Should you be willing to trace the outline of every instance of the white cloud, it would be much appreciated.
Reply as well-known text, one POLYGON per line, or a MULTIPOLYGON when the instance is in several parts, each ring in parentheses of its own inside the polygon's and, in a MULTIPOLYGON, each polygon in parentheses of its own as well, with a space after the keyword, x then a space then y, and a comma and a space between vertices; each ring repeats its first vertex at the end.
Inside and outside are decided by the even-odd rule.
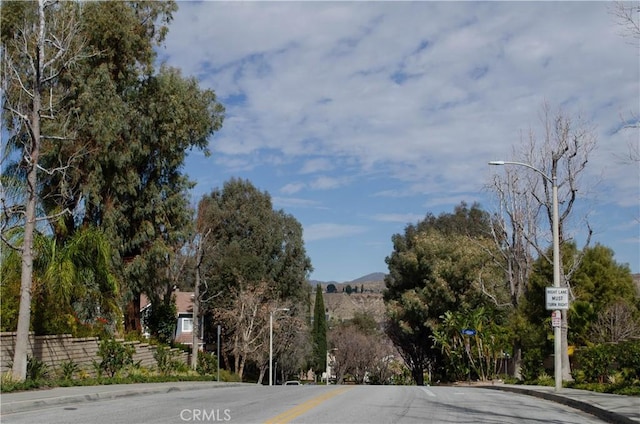
POLYGON ((350 225, 330 223, 318 223, 304 227, 304 238, 305 242, 310 242, 324 239, 343 238, 361 234, 369 230, 366 227, 357 225, 350 225))
POLYGON ((280 187, 280 192, 284 194, 294 194, 300 191, 305 188, 306 184, 304 183, 289 183, 281 188, 280 187))
POLYGON ((214 88, 220 99, 226 99, 227 116, 222 130, 210 141, 220 172, 239 172, 287 196, 302 192, 337 215, 306 217, 305 222, 319 222, 364 214, 368 216, 390 217, 388 210, 379 209, 380 197, 392 199, 399 218, 410 211, 448 208, 461 202, 487 201, 483 187, 493 171, 486 161, 510 157, 513 147, 519 145, 521 131, 540 130, 538 117, 543 100, 593 121, 601 146, 589 163, 585 186, 601 192, 599 197, 620 208, 632 208, 640 200, 637 168, 621 167, 615 161, 627 151, 629 132, 613 132, 619 125, 621 115, 639 114, 640 76, 636 48, 623 39, 604 2, 181 2, 167 39, 167 48, 160 52, 169 64, 181 67, 186 75, 197 75, 204 86, 214 88), (602 179, 601 189, 593 182, 602 179))
POLYGON ((385 214, 375 214, 372 218, 377 221, 386 222, 393 222, 406 224, 411 223, 415 223, 425 218, 425 215, 421 214, 403 213, 387 213, 385 214))
POLYGON ((343 178, 337 178, 325 176, 319 176, 309 184, 309 187, 316 190, 327 190, 336 188, 341 186, 345 184, 347 179, 343 178))

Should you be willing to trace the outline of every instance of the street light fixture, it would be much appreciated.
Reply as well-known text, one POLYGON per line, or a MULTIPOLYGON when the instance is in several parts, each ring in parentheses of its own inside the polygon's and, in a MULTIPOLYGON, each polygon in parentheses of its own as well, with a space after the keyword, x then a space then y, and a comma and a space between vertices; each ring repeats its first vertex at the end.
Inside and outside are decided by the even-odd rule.
POLYGON ((270 316, 269 347, 269 386, 273 386, 273 314, 278 311, 289 311, 289 308, 279 308, 270 312, 270 316))
MULTIPOLYGON (((557 179, 554 166, 550 177, 539 169, 529 164, 520 162, 504 161, 490 161, 488 165, 516 165, 526 167, 538 173, 547 181, 552 184, 552 225, 553 247, 553 287, 560 288, 560 269, 559 228, 558 195, 557 179)), ((561 326, 554 326, 554 358, 555 392, 560 391, 562 387, 562 359, 561 336, 561 326)), ((555 310, 553 315, 561 314, 561 310, 555 310)))

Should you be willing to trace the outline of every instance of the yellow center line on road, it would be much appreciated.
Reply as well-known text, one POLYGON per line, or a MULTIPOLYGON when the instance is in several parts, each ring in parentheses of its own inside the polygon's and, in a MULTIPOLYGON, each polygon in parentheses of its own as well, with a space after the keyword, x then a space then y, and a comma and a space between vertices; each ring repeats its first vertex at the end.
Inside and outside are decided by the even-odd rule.
POLYGON ((343 386, 313 398, 282 413, 264 422, 264 424, 285 424, 331 398, 341 394, 352 388, 352 386, 343 386))

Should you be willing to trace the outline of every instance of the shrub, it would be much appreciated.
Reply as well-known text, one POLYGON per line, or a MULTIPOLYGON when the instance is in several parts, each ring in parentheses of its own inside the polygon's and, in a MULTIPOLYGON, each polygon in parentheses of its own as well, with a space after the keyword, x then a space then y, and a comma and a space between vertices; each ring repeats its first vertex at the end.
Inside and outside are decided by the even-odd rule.
POLYGON ((133 364, 133 355, 135 351, 134 347, 130 345, 125 345, 113 339, 107 339, 100 342, 98 354, 102 359, 99 365, 100 376, 102 372, 106 372, 108 376, 113 377, 126 366, 133 364))
POLYGON ((587 383, 609 383, 614 386, 619 386, 627 384, 635 384, 640 378, 640 342, 639 340, 621 342, 616 344, 599 344, 579 351, 576 355, 576 366, 572 373, 578 384, 587 383))
POLYGON ((157 346, 157 347, 154 353, 154 358, 157 363, 158 369, 162 374, 167 375, 177 371, 184 372, 188 371, 188 366, 182 361, 177 357, 177 352, 165 346, 157 346))
POLYGON ((220 381, 229 382, 241 382, 241 378, 236 374, 224 369, 220 369, 220 381))
POLYGON ((63 379, 66 380, 72 379, 75 373, 79 371, 79 365, 72 360, 62 361, 59 366, 60 373, 63 379))
POLYGON ((206 352, 199 352, 198 357, 197 366, 196 371, 201 375, 213 375, 217 373, 217 369, 218 363, 216 356, 214 354, 206 352))
POLYGON ((529 349, 524 352, 522 364, 522 377, 525 382, 534 382, 538 377, 544 373, 543 357, 544 357, 542 349, 538 348, 529 349))
POLYGON ((28 379, 35 381, 46 379, 48 376, 48 365, 41 360, 30 356, 27 356, 27 368, 26 375, 28 379))

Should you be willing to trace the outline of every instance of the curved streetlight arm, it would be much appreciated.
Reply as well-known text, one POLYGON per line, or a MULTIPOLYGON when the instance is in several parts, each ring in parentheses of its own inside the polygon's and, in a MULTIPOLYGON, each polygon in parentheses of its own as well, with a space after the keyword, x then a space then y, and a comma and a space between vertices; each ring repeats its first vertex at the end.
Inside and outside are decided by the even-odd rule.
POLYGON ((549 182, 553 184, 554 182, 552 177, 550 177, 543 172, 537 168, 529 164, 521 162, 507 161, 491 161, 487 163, 490 165, 502 166, 503 165, 517 165, 526 167, 538 173, 539 174, 549 182))

